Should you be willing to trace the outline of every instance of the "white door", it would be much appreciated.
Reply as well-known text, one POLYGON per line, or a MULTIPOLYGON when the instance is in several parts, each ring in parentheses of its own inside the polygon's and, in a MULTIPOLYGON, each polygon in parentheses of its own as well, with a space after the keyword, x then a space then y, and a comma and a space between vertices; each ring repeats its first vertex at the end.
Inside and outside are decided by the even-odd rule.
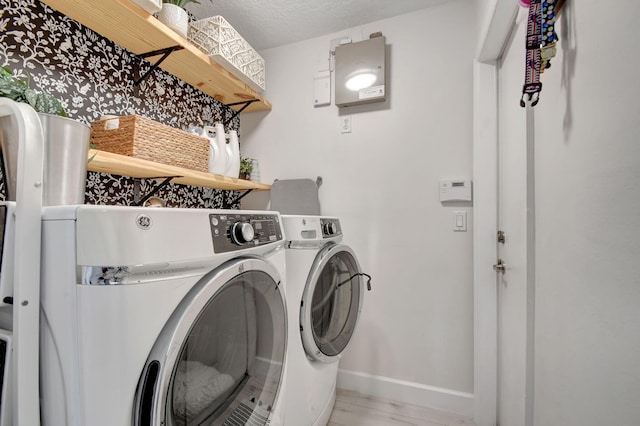
POLYGON ((533 237, 533 170, 531 162, 533 115, 531 107, 522 108, 519 104, 524 75, 525 38, 526 22, 522 22, 515 30, 507 45, 498 67, 498 195, 497 217, 498 230, 504 232, 504 242, 497 242, 497 254, 503 265, 496 268, 497 302, 497 355, 497 424, 503 426, 523 426, 531 424, 531 370, 532 330, 533 294, 532 277, 529 271, 533 271, 532 251, 533 237))

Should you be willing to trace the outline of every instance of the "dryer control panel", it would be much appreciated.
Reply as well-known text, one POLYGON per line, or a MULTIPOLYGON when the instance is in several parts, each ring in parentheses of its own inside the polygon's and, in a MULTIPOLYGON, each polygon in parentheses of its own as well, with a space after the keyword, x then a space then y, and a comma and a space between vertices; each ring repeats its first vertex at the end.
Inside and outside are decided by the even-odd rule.
POLYGON ((333 218, 322 218, 320 219, 322 234, 323 238, 330 238, 340 236, 342 235, 342 230, 340 224, 339 219, 333 218))
POLYGON ((214 213, 209 218, 214 249, 214 252, 221 253, 249 248, 284 240, 278 214, 214 213))

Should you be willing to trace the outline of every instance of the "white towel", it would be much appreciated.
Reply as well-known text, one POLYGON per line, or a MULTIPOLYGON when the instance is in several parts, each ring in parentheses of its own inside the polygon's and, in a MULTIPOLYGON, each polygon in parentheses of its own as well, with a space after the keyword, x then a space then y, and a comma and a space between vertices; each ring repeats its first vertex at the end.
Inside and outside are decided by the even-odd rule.
POLYGON ((179 366, 175 379, 173 391, 173 405, 174 413, 178 418, 190 420, 197 415, 217 398, 233 386, 234 382, 233 378, 228 374, 222 374, 213 367, 205 365, 196 361, 183 361, 179 366))

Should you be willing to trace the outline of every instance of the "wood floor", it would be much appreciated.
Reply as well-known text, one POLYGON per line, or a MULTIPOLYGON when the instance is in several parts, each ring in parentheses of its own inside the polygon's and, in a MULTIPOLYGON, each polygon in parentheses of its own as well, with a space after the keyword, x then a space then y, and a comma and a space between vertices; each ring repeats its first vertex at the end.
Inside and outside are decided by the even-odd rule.
POLYGON ((351 391, 347 391, 338 389, 334 408, 328 426, 405 426, 409 425, 424 426, 475 426, 473 420, 469 418, 411 405, 398 403, 390 401, 377 399, 351 391))

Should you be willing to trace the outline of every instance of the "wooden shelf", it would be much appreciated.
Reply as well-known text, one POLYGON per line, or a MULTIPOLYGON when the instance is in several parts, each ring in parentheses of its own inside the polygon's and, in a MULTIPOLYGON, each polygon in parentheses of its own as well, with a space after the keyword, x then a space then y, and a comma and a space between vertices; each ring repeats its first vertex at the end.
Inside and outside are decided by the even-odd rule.
MULTIPOLYGON (((184 49, 172 53, 160 64, 161 68, 195 87, 224 104, 229 104, 259 98, 243 111, 247 112, 271 109, 271 103, 212 60, 191 43, 170 29, 138 6, 128 0, 41 0, 46 4, 125 48, 134 54, 139 55, 174 46, 180 46, 184 49)), ((152 64, 160 57, 147 58, 152 64)), ((231 107, 238 110, 242 105, 231 107)))
POLYGON ((171 166, 112 153, 90 149, 88 156, 91 160, 88 164, 88 170, 138 178, 164 178, 172 176, 177 176, 171 181, 179 184, 206 187, 224 190, 244 191, 249 190, 270 190, 271 185, 238 179, 171 166))

